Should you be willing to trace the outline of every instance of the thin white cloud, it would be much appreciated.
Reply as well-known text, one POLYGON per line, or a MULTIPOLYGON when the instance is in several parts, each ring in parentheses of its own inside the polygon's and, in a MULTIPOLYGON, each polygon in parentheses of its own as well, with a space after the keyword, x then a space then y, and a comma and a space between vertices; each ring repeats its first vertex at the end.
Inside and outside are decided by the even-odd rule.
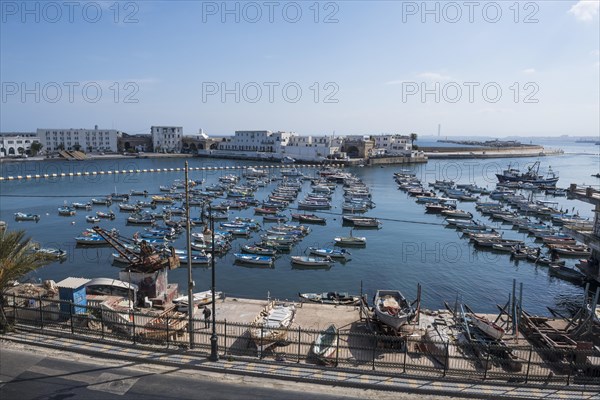
POLYGON ((389 81, 384 84, 389 85, 396 85, 401 84, 405 82, 409 82, 405 80, 391 80, 393 81, 389 81))
POLYGON ((536 73, 536 70, 533 68, 528 68, 521 71, 525 74, 529 74, 528 75, 536 73))
POLYGON ((417 76, 421 78, 433 81, 448 81, 452 79, 450 76, 439 74, 441 73, 431 72, 424 72, 417 75, 417 76))
POLYGON ((590 55, 597 57, 600 57, 600 50, 596 49, 598 50, 594 50, 590 52, 590 55))
POLYGON ((600 8, 600 2, 597 0, 580 0, 574 5, 569 9, 568 13, 574 15, 577 20, 585 22, 591 21, 598 15, 600 8))

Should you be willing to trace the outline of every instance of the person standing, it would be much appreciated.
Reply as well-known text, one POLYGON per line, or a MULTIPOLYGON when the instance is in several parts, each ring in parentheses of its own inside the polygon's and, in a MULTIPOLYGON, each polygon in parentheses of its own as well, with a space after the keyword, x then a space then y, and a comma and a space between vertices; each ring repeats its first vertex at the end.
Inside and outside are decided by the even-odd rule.
POLYGON ((205 328, 209 328, 210 326, 210 318, 212 313, 209 307, 207 306, 206 305, 203 311, 205 326, 205 328))

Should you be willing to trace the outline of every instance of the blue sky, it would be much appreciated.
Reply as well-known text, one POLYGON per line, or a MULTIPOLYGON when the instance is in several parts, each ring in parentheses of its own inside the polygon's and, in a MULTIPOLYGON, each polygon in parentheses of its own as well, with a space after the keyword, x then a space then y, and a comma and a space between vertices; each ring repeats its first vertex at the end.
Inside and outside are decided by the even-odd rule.
POLYGON ((305 134, 437 133, 437 124, 442 124, 442 135, 476 135, 497 136, 600 135, 599 1, 478 2, 470 9, 462 2, 351 1, 335 2, 272 2, 272 16, 267 2, 227 2, 228 15, 223 2, 161 1, 118 2, 76 2, 69 16, 69 6, 62 3, 29 2, 26 11, 22 2, 3 2, 0 30, 0 76, 2 83, 0 131, 29 131, 45 127, 111 127, 132 133, 148 133, 150 125, 179 125, 189 134, 201 128, 208 134, 231 134, 234 130, 249 129, 285 130, 305 134))

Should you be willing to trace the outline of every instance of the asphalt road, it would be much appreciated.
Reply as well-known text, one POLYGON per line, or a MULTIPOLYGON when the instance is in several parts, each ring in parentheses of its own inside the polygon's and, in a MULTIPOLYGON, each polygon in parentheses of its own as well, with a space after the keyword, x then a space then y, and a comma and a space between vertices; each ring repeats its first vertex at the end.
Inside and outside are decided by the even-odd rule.
MULTIPOLYGON (((224 374, 210 373, 197 370, 183 370, 176 368, 100 359, 69 353, 64 353, 43 349, 31 349, 6 346, 3 342, 0 354, 0 400, 55 400, 78 399, 90 400, 115 398, 124 399, 250 399, 320 400, 339 399, 414 399, 416 394, 386 392, 292 382, 224 374)), ((420 399, 433 399, 442 397, 418 395, 420 399)))

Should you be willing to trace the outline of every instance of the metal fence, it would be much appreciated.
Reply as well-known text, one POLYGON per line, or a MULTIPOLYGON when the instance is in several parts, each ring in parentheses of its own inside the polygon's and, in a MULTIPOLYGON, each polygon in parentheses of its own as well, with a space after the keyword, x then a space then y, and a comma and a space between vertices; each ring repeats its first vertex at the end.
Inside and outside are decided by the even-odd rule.
MULTIPOLYGON (((367 331, 365 326, 357 322, 351 329, 339 331, 331 344, 336 348, 325 362, 330 367, 346 371, 369 370, 391 375, 414 376, 481 381, 490 380, 509 382, 554 384, 559 385, 572 384, 600 385, 600 357, 593 348, 560 350, 522 345, 501 346, 467 343, 426 343, 418 339, 373 334, 367 331)), ((165 351, 186 349, 186 355, 204 357, 210 355, 212 327, 203 319, 193 319, 193 337, 190 341, 187 315, 158 317, 135 312, 117 312, 101 307, 75 305, 69 302, 39 298, 9 296, 4 299, 4 309, 10 321, 20 328, 34 330, 38 333, 78 338, 95 342, 118 343, 122 345, 134 344, 140 348, 165 351)), ((250 334, 250 325, 223 320, 216 322, 219 355, 229 360, 303 363, 307 365, 323 364, 323 359, 318 358, 312 350, 315 341, 321 332, 292 326, 276 344, 262 351, 250 334)))

